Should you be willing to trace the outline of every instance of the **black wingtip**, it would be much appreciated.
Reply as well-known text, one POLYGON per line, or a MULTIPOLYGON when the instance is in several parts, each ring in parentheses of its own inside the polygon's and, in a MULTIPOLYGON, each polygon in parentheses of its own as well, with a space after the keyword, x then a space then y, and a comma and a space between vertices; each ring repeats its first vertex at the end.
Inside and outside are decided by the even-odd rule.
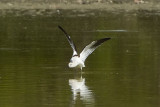
POLYGON ((112 38, 104 38, 97 41, 104 43, 102 42, 104 42, 111 39, 112 38))
POLYGON ((104 40, 110 40, 112 38, 104 38, 104 40))
POLYGON ((58 28, 65 32, 65 30, 59 25, 58 24, 58 28))
POLYGON ((59 25, 58 24, 59 29, 60 29, 65 33, 63 34, 68 35, 66 31, 59 25))
POLYGON ((110 38, 102 38, 104 39, 97 40, 95 44, 92 46, 95 47, 101 45, 102 43, 106 41, 112 39, 110 38))
POLYGON ((58 27, 58 28, 63 29, 59 24, 58 27))

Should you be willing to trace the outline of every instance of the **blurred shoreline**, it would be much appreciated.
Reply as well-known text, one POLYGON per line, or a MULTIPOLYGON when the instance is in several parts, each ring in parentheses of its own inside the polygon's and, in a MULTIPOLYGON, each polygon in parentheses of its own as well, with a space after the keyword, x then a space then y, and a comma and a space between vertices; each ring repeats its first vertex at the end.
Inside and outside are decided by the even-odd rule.
POLYGON ((88 14, 91 14, 90 11, 92 11, 92 14, 95 14, 93 11, 113 12, 120 13, 120 12, 131 13, 150 13, 160 15, 160 3, 142 3, 138 4, 134 3, 99 3, 83 4, 65 3, 50 3, 36 2, 30 3, 32 2, 23 2, 25 3, 19 2, 9 2, 5 3, 0 3, 0 15, 5 15, 9 14, 18 15, 34 15, 32 16, 41 15, 53 15, 58 14, 56 15, 64 14, 65 16, 65 12, 63 11, 70 11, 73 13, 83 13, 88 12, 88 14))

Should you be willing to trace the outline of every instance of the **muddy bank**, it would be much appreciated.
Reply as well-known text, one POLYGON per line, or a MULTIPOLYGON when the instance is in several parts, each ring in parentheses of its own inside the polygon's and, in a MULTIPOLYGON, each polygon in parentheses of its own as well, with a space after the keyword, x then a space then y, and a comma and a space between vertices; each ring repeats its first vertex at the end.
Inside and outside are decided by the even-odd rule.
POLYGON ((4 16, 9 15, 13 15, 17 16, 24 15, 29 15, 33 16, 42 15, 48 16, 57 15, 59 16, 66 15, 84 16, 89 15, 103 15, 100 13, 106 12, 110 12, 119 13, 123 12, 128 13, 140 14, 142 13, 149 14, 153 14, 160 15, 160 3, 146 3, 142 4, 128 3, 123 3, 119 4, 113 3, 101 3, 83 4, 73 4, 57 3, 59 4, 53 3, 28 3, 15 2, 13 3, 0 3, 0 15, 4 16), (97 12, 98 11, 100 12, 97 12))

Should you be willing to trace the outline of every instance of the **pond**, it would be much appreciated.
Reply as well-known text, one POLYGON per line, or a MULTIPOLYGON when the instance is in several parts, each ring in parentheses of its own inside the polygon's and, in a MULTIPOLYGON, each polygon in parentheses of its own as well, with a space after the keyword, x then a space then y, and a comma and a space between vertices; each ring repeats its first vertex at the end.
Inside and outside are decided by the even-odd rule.
POLYGON ((160 16, 156 15, 140 14, 112 13, 105 13, 101 16, 70 15, 50 16, 12 16, 0 17, 0 95, 0 105, 4 107, 81 107, 83 106, 90 107, 159 107, 160 95, 160 66, 159 68, 160 60, 160 16), (68 68, 68 64, 72 55, 72 50, 67 40, 62 31, 58 29, 58 25, 61 25, 70 35, 77 47, 79 54, 83 49, 84 47, 93 41, 110 36, 111 39, 103 44, 92 53, 87 59, 85 63, 86 67, 81 71, 68 68))

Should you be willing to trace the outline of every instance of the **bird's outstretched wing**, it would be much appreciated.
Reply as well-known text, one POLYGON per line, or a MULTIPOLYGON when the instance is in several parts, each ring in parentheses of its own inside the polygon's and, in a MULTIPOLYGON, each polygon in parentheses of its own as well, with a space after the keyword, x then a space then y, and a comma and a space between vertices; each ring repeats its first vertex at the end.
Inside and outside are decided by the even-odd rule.
POLYGON ((63 31, 66 36, 66 37, 69 42, 71 47, 72 47, 73 51, 73 56, 77 55, 77 50, 75 45, 68 34, 67 33, 61 26, 58 26, 60 30, 61 29, 63 31))
POLYGON ((86 58, 98 47, 104 42, 112 38, 105 38, 95 41, 93 41, 93 42, 86 46, 80 54, 80 57, 83 62, 85 62, 86 58))

